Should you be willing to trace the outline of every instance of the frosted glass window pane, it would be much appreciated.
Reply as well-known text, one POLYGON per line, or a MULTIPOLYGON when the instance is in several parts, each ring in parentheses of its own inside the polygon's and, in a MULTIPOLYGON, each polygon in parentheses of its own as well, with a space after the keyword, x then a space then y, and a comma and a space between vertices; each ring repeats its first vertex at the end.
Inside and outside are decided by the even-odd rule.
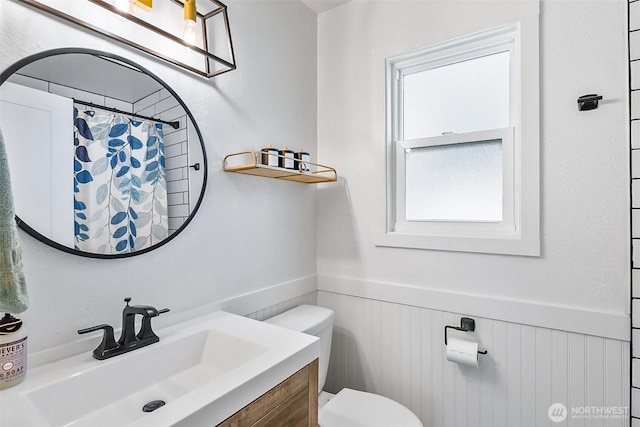
POLYGON ((502 221, 502 140, 494 140, 415 148, 406 151, 406 219, 415 221, 424 220, 469 221, 502 221))
POLYGON ((439 136, 447 132, 460 133, 509 127, 509 68, 510 52, 507 51, 405 75, 403 79, 403 140, 435 136, 439 136))

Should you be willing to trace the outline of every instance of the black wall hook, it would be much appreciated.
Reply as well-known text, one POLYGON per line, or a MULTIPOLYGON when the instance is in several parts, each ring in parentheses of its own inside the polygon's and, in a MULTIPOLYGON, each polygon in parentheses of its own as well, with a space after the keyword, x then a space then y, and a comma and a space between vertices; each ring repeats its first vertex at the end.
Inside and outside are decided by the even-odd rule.
POLYGON ((603 97, 596 94, 590 94, 584 95, 579 97, 577 101, 579 111, 586 111, 596 109, 598 106, 598 101, 603 99, 603 97))
MULTIPOLYGON (((462 317, 460 321, 460 327, 457 327, 448 325, 444 327, 444 339, 445 347, 447 344, 447 329, 450 328, 460 331, 467 332, 473 332, 475 329, 475 320, 471 318, 466 317, 462 317)), ((478 351, 479 354, 486 354, 489 352, 485 351, 478 351)))

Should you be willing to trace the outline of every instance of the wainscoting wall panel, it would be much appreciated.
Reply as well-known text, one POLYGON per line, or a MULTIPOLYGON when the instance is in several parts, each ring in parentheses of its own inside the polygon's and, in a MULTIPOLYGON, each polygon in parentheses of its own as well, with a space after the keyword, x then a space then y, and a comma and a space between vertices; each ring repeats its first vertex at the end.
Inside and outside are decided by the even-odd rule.
MULTIPOLYGON (((476 330, 467 336, 477 339, 488 354, 480 356, 479 367, 463 366, 447 361, 443 335, 444 325, 459 325, 463 314, 318 290, 318 305, 329 307, 336 312, 333 344, 326 390, 334 392, 346 387, 379 393, 402 403, 416 413, 426 427, 466 426, 470 427, 531 426, 629 426, 629 414, 619 415, 629 407, 629 341, 476 317, 476 330), (554 423, 547 412, 553 403, 565 405, 567 418, 561 423, 554 423)), ((451 337, 465 333, 450 330, 451 337)))

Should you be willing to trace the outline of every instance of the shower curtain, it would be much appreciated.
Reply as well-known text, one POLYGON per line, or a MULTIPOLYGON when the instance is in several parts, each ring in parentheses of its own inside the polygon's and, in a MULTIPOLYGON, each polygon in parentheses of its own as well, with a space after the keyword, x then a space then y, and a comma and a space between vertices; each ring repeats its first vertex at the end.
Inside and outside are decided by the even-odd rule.
POLYGON ((166 186, 163 134, 162 124, 137 120, 127 116, 90 110, 83 111, 74 106, 74 142, 75 146, 74 179, 75 245, 78 250, 102 254, 119 254, 137 251, 151 246, 168 237, 167 193, 166 186))

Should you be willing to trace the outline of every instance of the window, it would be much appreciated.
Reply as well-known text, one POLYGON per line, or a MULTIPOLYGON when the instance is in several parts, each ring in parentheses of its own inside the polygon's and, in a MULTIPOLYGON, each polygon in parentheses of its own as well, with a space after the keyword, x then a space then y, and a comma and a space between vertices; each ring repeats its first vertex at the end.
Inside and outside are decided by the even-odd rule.
POLYGON ((405 207, 404 214, 406 221, 467 221, 500 222, 506 216, 503 211, 503 159, 503 141, 507 139, 499 134, 507 134, 510 130, 503 132, 493 132, 489 139, 477 139, 481 136, 474 132, 475 138, 466 133, 460 143, 451 142, 441 145, 426 145, 428 141, 422 141, 417 148, 406 143, 398 145, 404 152, 405 178, 404 199, 400 205, 405 207), (475 139, 470 143, 467 139, 475 139))
POLYGON ((378 245, 431 249, 527 255, 539 255, 538 29, 536 18, 485 31, 387 59, 387 172, 386 228, 378 245))
POLYGON ((511 53, 509 44, 503 46, 495 46, 496 53, 471 52, 444 64, 423 64, 400 71, 401 83, 402 118, 401 133, 402 140, 438 136, 448 133, 461 133, 501 128, 510 126, 509 101, 509 90, 510 76, 509 69, 511 53))

